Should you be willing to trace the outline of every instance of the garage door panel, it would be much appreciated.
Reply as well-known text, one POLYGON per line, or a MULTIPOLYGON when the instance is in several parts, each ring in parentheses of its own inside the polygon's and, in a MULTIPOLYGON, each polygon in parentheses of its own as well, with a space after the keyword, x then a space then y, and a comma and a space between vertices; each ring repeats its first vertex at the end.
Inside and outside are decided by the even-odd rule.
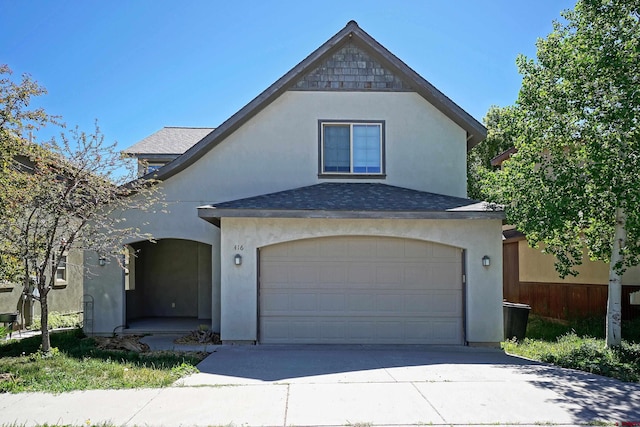
POLYGON ((346 297, 344 293, 323 293, 325 294, 320 294, 318 299, 319 303, 319 309, 321 312, 330 313, 343 312, 346 308, 346 297))
POLYGON ((318 323, 320 328, 320 333, 319 342, 342 342, 346 341, 347 335, 346 326, 344 321, 334 320, 328 321, 324 320, 320 320, 318 323))
POLYGON ((375 267, 376 272, 375 281, 377 284, 390 285, 401 285, 404 281, 404 271, 405 265, 403 264, 397 263, 381 262, 383 263, 376 264, 375 267))
POLYGON ((348 239, 338 238, 333 238, 335 239, 328 240, 319 246, 319 253, 321 258, 336 259, 338 260, 348 255, 349 248, 348 245, 348 239))
POLYGON ((260 310, 260 341, 266 343, 407 343, 462 344, 462 309, 461 250, 436 244, 405 239, 373 237, 339 237, 304 240, 303 250, 298 250, 299 241, 261 249, 260 310))
POLYGON ((318 301, 316 293, 297 293, 291 295, 290 300, 290 307, 292 311, 313 312, 318 311, 318 301))
POLYGON ((376 251, 375 256, 379 259, 393 258, 400 259, 404 259, 406 255, 405 254, 405 245, 403 240, 399 239, 391 239, 379 240, 379 239, 371 244, 375 245, 376 251))
POLYGON ((375 283, 375 263, 369 263, 355 262, 348 266, 348 272, 347 283, 352 284, 364 284, 368 285, 374 283, 375 283))
POLYGON ((346 282, 348 275, 348 267, 345 263, 331 262, 319 262, 319 277, 318 284, 323 286, 328 285, 337 285, 341 287, 346 282))
POLYGON ((268 263, 265 262, 261 268, 260 275, 261 273, 261 286, 264 287, 275 286, 279 283, 285 283, 285 284, 289 282, 289 273, 286 267, 286 263, 280 262, 276 262, 272 261, 268 263))
POLYGON ((377 295, 377 308, 380 313, 386 313, 395 314, 404 309, 405 303, 405 295, 399 295, 396 293, 390 293, 388 294, 377 295))
POLYGON ((261 315, 267 315, 286 312, 290 310, 291 305, 289 300, 290 296, 289 292, 269 292, 263 291, 261 297, 261 315))
POLYGON ((433 257, 434 245, 430 243, 416 240, 404 240, 404 255, 405 259, 417 258, 422 260, 429 259, 433 257))
POLYGON ((459 262, 455 263, 429 263, 429 272, 428 281, 434 284, 434 286, 440 285, 444 288, 461 288, 461 267, 459 262))
POLYGON ((376 343, 435 344, 460 344, 457 331, 462 327, 461 320, 457 318, 441 320, 427 319, 407 320, 403 318, 378 319, 374 318, 356 320, 348 317, 331 319, 317 318, 312 317, 302 320, 285 318, 281 319, 270 319, 263 324, 265 329, 261 331, 263 342, 275 343, 332 343, 336 344, 357 343, 361 344, 376 343))
POLYGON ((433 291, 423 291, 407 290, 403 293, 399 293, 395 290, 375 291, 364 289, 344 289, 339 293, 334 290, 319 290, 303 292, 294 288, 283 288, 276 292, 270 291, 261 297, 261 315, 289 315, 302 316, 306 315, 323 316, 333 316, 338 312, 344 315, 353 316, 395 316, 399 313, 414 316, 429 316, 438 315, 461 316, 460 300, 462 296, 460 291, 437 290, 433 291))
POLYGON ((376 258, 377 252, 376 243, 374 239, 363 237, 358 239, 350 239, 347 244, 348 256, 352 259, 356 260, 361 259, 368 259, 376 258))
POLYGON ((404 296, 404 312, 416 315, 426 312, 433 316, 450 316, 455 317, 461 315, 461 306, 459 302, 461 295, 458 293, 426 293, 422 294, 410 294, 404 296))
POLYGON ((404 283, 407 288, 430 289, 462 289, 460 268, 456 265, 448 263, 427 263, 419 264, 413 263, 411 264, 406 264, 404 270, 404 283))
POLYGON ((286 267, 289 272, 288 283, 297 284, 309 284, 314 285, 318 283, 319 279, 319 266, 315 263, 291 263, 286 267))

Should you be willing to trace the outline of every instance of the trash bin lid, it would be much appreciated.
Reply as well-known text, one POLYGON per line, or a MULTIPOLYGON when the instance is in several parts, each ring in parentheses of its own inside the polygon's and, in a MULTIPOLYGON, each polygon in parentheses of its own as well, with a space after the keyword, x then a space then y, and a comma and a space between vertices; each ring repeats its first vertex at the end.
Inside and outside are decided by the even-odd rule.
POLYGON ((506 302, 507 301, 503 302, 503 307, 516 308, 522 309, 526 309, 530 310, 532 306, 525 304, 518 303, 506 302))

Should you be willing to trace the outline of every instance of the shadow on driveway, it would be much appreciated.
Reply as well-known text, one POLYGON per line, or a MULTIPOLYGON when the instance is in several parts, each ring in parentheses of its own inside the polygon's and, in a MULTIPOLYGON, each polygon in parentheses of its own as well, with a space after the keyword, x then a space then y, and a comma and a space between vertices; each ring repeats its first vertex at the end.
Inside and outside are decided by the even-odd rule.
MULTIPOLYGON (((255 346, 222 346, 197 366, 201 373, 239 379, 256 380, 266 382, 285 382, 293 379, 314 378, 327 375, 360 373, 365 378, 367 372, 418 367, 425 368, 437 366, 470 366, 485 365, 489 367, 496 365, 507 365, 512 366, 527 365, 536 363, 504 354, 501 350, 463 347, 408 346, 324 345, 259 345, 255 346)), ((429 378, 415 379, 419 381, 429 381, 429 378)), ((402 381, 392 377, 388 381, 402 381)), ((421 374, 428 374, 429 368, 421 374)), ((438 377, 431 380, 443 380, 438 377)))
POLYGON ((537 387, 555 392, 558 396, 553 403, 562 404, 572 401, 572 407, 567 409, 578 419, 593 419, 616 420, 622 425, 629 423, 628 425, 640 425, 640 384, 624 382, 618 380, 571 369, 567 369, 533 362, 520 365, 516 367, 516 372, 526 375, 534 375, 536 379, 532 383, 537 387))

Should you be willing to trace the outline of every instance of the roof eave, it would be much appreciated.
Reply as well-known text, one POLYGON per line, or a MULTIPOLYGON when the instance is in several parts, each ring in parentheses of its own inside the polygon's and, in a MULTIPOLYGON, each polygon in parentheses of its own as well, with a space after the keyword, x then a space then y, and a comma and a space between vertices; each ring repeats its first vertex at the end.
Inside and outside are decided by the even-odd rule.
POLYGON ((458 219, 467 220, 490 219, 504 219, 504 211, 467 211, 459 210, 437 211, 389 211, 371 210, 367 211, 341 210, 318 210, 274 209, 224 209, 207 206, 198 207, 198 216, 207 221, 218 225, 221 218, 229 217, 234 218, 295 218, 318 219, 458 219))

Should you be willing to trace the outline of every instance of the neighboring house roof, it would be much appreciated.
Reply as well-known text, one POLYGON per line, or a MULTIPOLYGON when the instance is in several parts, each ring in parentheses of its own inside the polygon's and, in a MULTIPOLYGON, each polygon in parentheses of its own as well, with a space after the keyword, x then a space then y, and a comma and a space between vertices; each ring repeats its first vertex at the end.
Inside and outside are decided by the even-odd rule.
POLYGON ((165 127, 123 151, 123 153, 136 156, 160 154, 181 155, 204 137, 216 128, 184 127, 165 127))
POLYGON ((473 200, 414 190, 377 183, 322 183, 305 187, 205 206, 198 208, 199 216, 213 222, 222 217, 229 217, 340 218, 457 218, 504 218, 504 213, 501 208, 473 200))
MULTIPOLYGON (((480 123, 360 28, 355 21, 350 21, 345 27, 235 114, 179 157, 154 173, 157 179, 164 180, 183 170, 195 162, 237 129, 288 90, 305 90, 299 84, 308 74, 315 74, 317 68, 328 58, 349 43, 356 44, 393 74, 401 79, 403 84, 396 87, 392 81, 391 89, 406 90, 414 90, 442 112, 446 116, 467 132, 467 149, 469 150, 486 137, 486 128, 480 123)), ((330 88, 323 89, 318 87, 311 90, 353 90, 348 87, 330 88)), ((370 88, 361 90, 378 91, 384 89, 373 83, 370 88)))
MULTIPOLYGON (((505 226, 503 226, 503 241, 515 241, 522 240, 526 239, 526 238, 525 234, 521 232, 514 228, 505 228, 505 226)), ((508 227, 512 227, 514 226, 510 226, 508 227)))
POLYGON ((517 149, 514 147, 512 147, 507 150, 499 154, 490 160, 490 164, 495 167, 502 166, 502 163, 510 158, 513 154, 517 152, 517 149))

